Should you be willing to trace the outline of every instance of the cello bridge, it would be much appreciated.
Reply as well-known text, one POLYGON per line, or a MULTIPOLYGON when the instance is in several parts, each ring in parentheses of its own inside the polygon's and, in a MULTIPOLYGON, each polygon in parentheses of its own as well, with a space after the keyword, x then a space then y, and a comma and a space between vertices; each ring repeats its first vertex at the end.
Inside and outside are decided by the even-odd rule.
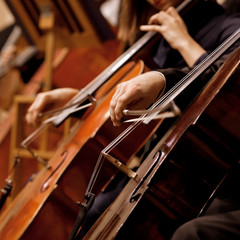
POLYGON ((129 177, 135 179, 137 178, 138 174, 128 167, 122 163, 117 159, 106 153, 103 153, 107 160, 109 161, 121 171, 129 177))

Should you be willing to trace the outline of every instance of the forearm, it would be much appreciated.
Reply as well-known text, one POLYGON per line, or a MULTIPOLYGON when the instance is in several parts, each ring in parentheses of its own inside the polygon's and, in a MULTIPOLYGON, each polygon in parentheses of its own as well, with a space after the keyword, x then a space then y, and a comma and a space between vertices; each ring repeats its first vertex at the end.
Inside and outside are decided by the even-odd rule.
POLYGON ((177 49, 182 56, 186 63, 187 63, 188 67, 193 67, 198 59, 207 52, 195 41, 190 37, 184 41, 181 45, 179 45, 177 49))

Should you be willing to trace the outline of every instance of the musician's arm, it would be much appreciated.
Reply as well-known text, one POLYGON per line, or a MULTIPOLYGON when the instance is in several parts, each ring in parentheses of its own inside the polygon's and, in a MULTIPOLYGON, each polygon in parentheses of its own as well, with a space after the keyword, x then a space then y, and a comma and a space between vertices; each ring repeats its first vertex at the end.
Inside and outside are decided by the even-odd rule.
POLYGON ((59 88, 52 90, 48 91, 39 93, 34 101, 27 111, 26 117, 25 117, 28 124, 36 125, 37 124, 39 120, 38 116, 42 111, 51 109, 62 106, 67 103, 70 99, 74 97, 79 91, 78 89, 70 88, 59 88))

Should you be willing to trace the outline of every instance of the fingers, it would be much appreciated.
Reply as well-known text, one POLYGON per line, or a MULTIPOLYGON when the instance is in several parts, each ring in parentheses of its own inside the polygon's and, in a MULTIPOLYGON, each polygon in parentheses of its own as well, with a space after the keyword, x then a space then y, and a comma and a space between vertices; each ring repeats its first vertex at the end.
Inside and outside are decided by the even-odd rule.
POLYGON ((149 24, 151 25, 144 25, 140 27, 140 30, 145 31, 154 31, 160 33, 172 48, 180 52, 187 44, 189 42, 190 36, 188 32, 187 27, 181 17, 173 7, 169 7, 166 11, 161 11, 158 13, 154 15, 149 19, 149 24))
POLYGON ((142 31, 147 31, 145 32, 149 31, 152 31, 157 32, 161 34, 162 30, 162 29, 160 25, 143 25, 141 26, 140 27, 141 32, 142 31))
POLYGON ((180 15, 179 14, 174 7, 169 7, 166 11, 166 13, 170 15, 175 18, 180 18, 180 15))
POLYGON ((117 86, 116 91, 114 95, 111 100, 110 105, 110 117, 112 121, 114 126, 119 126, 121 125, 121 121, 123 117, 122 111, 131 103, 135 101, 136 95, 134 97, 133 92, 133 88, 129 88, 131 84, 127 83, 122 83, 117 86))
POLYGON ((111 100, 110 105, 110 117, 114 126, 119 126, 120 124, 119 120, 121 119, 121 115, 118 114, 118 117, 116 117, 115 110, 117 104, 117 100, 120 94, 119 92, 119 90, 120 92, 119 87, 120 89, 119 84, 116 89, 116 91, 111 100))
POLYGON ((122 111, 127 108, 132 109, 144 109, 154 102, 162 89, 164 89, 165 85, 165 79, 163 75, 158 72, 153 71, 146 73, 142 74, 126 82, 122 83, 117 86, 116 91, 110 103, 110 117, 112 121, 114 126, 120 126, 122 122, 121 121, 123 117, 122 111))
POLYGON ((162 31, 166 31, 166 27, 168 26, 169 22, 173 22, 176 18, 180 18, 179 14, 177 12, 174 7, 170 7, 165 11, 161 11, 157 13, 150 17, 149 22, 148 20, 148 25, 144 25, 140 26, 140 30, 145 31, 155 31, 160 33, 161 34, 164 32, 162 31))
POLYGON ((31 106, 28 108, 27 113, 25 117, 27 123, 36 126, 38 124, 39 120, 39 114, 43 109, 47 103, 48 101, 48 94, 46 93, 39 93, 31 106))
POLYGON ((167 18, 168 20, 169 15, 168 13, 164 11, 161 11, 157 13, 150 17, 149 22, 148 20, 148 24, 159 24, 159 25, 163 23, 167 18))
POLYGON ((39 93, 36 98, 32 105, 30 106, 28 110, 25 118, 28 124, 31 124, 36 125, 39 121, 39 113, 40 113, 48 107, 59 107, 64 105, 68 101, 74 97, 79 91, 78 89, 70 88, 58 88, 60 89, 55 89, 50 91, 39 93))
POLYGON ((161 25, 165 23, 165 22, 177 17, 181 17, 180 16, 177 12, 175 8, 171 7, 170 7, 165 11, 161 11, 157 13, 150 17, 149 22, 148 20, 148 24, 157 24, 161 25))
POLYGON ((159 13, 155 14, 151 17, 150 18, 148 22, 148 25, 144 25, 140 26, 140 30, 145 31, 153 31, 157 32, 161 34, 163 33, 164 29, 166 29, 166 23, 173 17, 168 13, 164 11, 160 11, 159 13))

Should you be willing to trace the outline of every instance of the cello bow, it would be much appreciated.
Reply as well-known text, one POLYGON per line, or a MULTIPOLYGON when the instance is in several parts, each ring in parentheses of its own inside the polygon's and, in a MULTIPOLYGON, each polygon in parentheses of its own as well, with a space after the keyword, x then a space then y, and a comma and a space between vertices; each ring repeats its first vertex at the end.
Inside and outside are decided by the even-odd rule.
MULTIPOLYGON (((240 63, 240 48, 237 48, 230 56, 226 62, 221 66, 217 72, 208 83, 201 93, 192 103, 181 116, 166 133, 156 145, 140 166, 136 172, 138 177, 130 179, 130 180, 115 200, 105 211, 99 218, 83 238, 85 240, 91 240, 96 239, 101 240, 107 240, 114 239, 147 190, 152 179, 180 139, 190 126, 195 124, 201 115, 238 67, 240 63)), ((206 208, 212 201, 219 186, 217 186, 201 209, 200 214, 202 214, 206 208)))

